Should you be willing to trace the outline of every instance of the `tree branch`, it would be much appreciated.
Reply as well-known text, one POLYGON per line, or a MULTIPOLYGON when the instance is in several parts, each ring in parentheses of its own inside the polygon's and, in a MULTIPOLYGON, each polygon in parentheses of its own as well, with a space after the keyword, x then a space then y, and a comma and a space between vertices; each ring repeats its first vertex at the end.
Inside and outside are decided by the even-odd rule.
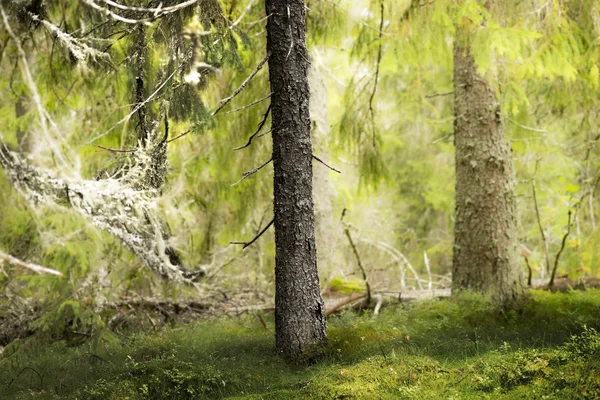
POLYGON ((550 279, 548 286, 551 288, 554 286, 554 282, 555 276, 558 266, 560 257, 565 247, 566 243, 566 241, 570 233, 571 227, 571 220, 572 212, 570 208, 568 211, 568 222, 567 231, 563 237, 562 240, 561 247, 557 253, 554 264, 550 279))
POLYGON ((62 277, 64 275, 59 271, 48 268, 35 264, 22 261, 11 255, 0 251, 0 260, 3 260, 11 264, 31 270, 39 274, 49 274, 62 277))
POLYGON ((245 245, 241 249, 245 249, 251 245, 263 235, 269 228, 274 223, 274 219, 272 219, 251 241, 247 242, 230 242, 230 244, 241 244, 245 245))
POLYGON ((271 162, 273 161, 273 160, 272 156, 270 159, 263 164, 258 167, 246 172, 244 172, 243 176, 240 180, 230 186, 234 186, 238 184, 250 176, 256 173, 271 162))
POLYGON ((245 106, 232 110, 228 111, 223 113, 223 115, 229 114, 241 111, 259 103, 271 97, 271 94, 268 94, 270 95, 264 97, 249 104, 245 106))
POLYGON ((328 168, 336 172, 341 174, 341 171, 335 168, 330 166, 318 157, 317 156, 313 154, 312 157, 319 162, 328 168))
POLYGON ((269 53, 261 60, 257 66, 251 73, 234 92, 233 94, 226 98, 220 101, 220 105, 217 108, 212 114, 213 117, 232 100, 236 96, 245 88, 252 79, 258 72, 262 68, 269 58, 270 54, 269 53))
POLYGON ((248 142, 244 145, 233 149, 236 150, 240 150, 247 147, 251 145, 252 141, 259 133, 262 129, 264 126, 266 122, 271 109, 271 105, 270 103, 264 115, 262 120, 259 124, 257 129, 254 134, 253 134, 249 137, 248 142))

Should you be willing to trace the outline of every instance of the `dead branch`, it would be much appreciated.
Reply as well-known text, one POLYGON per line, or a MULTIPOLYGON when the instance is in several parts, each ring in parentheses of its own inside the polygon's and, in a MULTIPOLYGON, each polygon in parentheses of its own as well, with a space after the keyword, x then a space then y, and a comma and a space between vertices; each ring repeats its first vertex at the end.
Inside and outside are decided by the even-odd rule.
POLYGON ((251 73, 233 93, 233 94, 226 98, 220 101, 220 105, 217 108, 211 115, 214 116, 245 88, 252 79, 262 68, 269 58, 270 54, 268 52, 267 55, 261 60, 257 66, 251 73))
POLYGON ((560 257, 565 247, 567 239, 570 233, 572 224, 571 221, 572 212, 569 208, 568 213, 568 221, 567 230, 564 236, 563 235, 561 246, 559 250, 556 255, 553 269, 552 270, 550 280, 548 285, 551 289, 554 285, 555 276, 558 266, 560 257))
POLYGON ((251 241, 247 242, 230 242, 230 244, 241 244, 243 245, 242 249, 244 249, 250 246, 264 234, 274 222, 274 219, 272 219, 251 241))
POLYGON ((170 143, 190 133, 191 131, 192 130, 188 130, 171 139, 167 140, 167 143, 170 143))
POLYGON ((236 150, 240 150, 244 148, 248 147, 251 145, 252 141, 259 133, 261 131, 265 124, 270 113, 271 108, 271 104, 270 103, 266 111, 263 115, 263 118, 259 124, 257 130, 249 137, 248 142, 244 145, 233 149, 236 150))
POLYGON ((315 160, 319 162, 329 169, 341 174, 341 171, 333 167, 332 167, 326 163, 321 159, 315 155, 313 154, 312 156, 315 160))
MULTIPOLYGON (((366 301, 367 304, 370 304, 372 299, 372 294, 370 285, 367 273, 363 266, 361 261, 360 256, 353 240, 352 239, 348 224, 345 223, 341 220, 344 225, 344 232, 349 241, 351 247, 353 251, 357 261, 358 266, 362 274, 363 279, 365 283, 367 296, 366 301)), ((343 212, 342 218, 345 214, 346 208, 343 212)))
POLYGON ((243 176, 240 180, 230 186, 234 186, 238 184, 250 176, 256 173, 271 162, 273 161, 273 160, 272 156, 270 159, 263 164, 258 167, 246 172, 244 172, 243 176))
POLYGON ((0 251, 0 260, 3 260, 11 264, 31 270, 39 274, 49 274, 57 276, 63 276, 63 274, 59 271, 41 266, 33 263, 24 262, 9 254, 0 251))
MULTIPOLYGON (((535 180, 535 176, 537 175, 537 171, 539 163, 539 158, 536 162, 534 176, 531 180, 532 191, 535 211, 539 229, 542 240, 544 245, 545 255, 546 267, 545 271, 550 272, 549 246, 541 221, 540 213, 538 205, 536 189, 535 180)), ((542 272, 542 279, 544 274, 542 272)))
POLYGON ((222 115, 230 114, 233 113, 241 111, 259 103, 260 103, 265 100, 270 98, 271 96, 271 94, 269 94, 269 95, 262 98, 244 106, 239 108, 222 113, 222 115))

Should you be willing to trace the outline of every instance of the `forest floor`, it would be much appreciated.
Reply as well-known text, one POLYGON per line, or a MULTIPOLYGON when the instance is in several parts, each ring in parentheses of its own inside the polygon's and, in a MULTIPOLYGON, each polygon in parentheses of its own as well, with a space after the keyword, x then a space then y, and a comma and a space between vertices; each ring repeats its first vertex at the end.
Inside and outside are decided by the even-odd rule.
POLYGON ((153 333, 138 333, 125 336, 101 330, 85 343, 50 342, 39 339, 19 340, 6 347, 0 358, 0 398, 13 399, 221 399, 482 399, 599 399, 600 393, 600 289, 554 294, 542 291, 531 291, 521 310, 504 313, 495 310, 479 297, 467 295, 451 299, 431 300, 384 308, 376 318, 371 312, 360 314, 347 312, 329 317, 328 342, 324 356, 312 365, 300 367, 287 364, 274 354, 273 316, 269 313, 174 325, 153 333))

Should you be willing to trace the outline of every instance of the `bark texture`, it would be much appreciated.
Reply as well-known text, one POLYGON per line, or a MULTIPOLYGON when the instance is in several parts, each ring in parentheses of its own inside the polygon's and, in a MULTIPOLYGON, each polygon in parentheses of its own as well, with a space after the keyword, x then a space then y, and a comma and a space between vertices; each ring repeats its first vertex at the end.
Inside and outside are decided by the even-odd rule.
POLYGON ((270 16, 267 25, 267 49, 270 54, 269 69, 272 97, 272 124, 274 176, 274 210, 276 253, 276 312, 276 349, 290 360, 301 361, 317 355, 326 336, 325 308, 320 293, 316 254, 312 189, 312 148, 310 134, 308 62, 305 38, 305 6, 303 0, 265 0, 266 13, 270 16))
POLYGON ((467 35, 459 33, 454 48, 456 179, 456 213, 453 261, 453 292, 466 289, 490 295, 494 301, 504 304, 512 303, 522 292, 522 288, 518 242, 517 215, 515 193, 515 180, 512 162, 512 151, 507 141, 501 119, 500 106, 493 88, 478 72, 470 48, 467 35))

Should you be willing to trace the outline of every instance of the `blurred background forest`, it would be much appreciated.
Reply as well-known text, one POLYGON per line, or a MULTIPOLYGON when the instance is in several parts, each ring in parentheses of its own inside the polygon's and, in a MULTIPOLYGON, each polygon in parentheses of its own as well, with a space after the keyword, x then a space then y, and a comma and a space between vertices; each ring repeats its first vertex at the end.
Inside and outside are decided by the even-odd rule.
MULTIPOLYGON (((169 134, 167 179, 151 206, 164 220, 170 243, 188 268, 205 274, 191 286, 160 278, 108 231, 95 227, 79 211, 55 205, 33 206, 12 184, 7 173, 0 169, 0 250, 20 259, 62 272, 63 276, 39 275, 10 263, 0 263, 0 304, 5 322, 0 337, 0 345, 14 339, 16 325, 32 327, 33 315, 44 315, 37 329, 50 331, 79 320, 76 331, 83 332, 103 324, 97 312, 105 304, 140 298, 229 302, 233 305, 270 303, 273 291, 274 239, 269 231, 247 249, 229 242, 250 240, 272 219, 273 167, 247 174, 270 159, 268 70, 264 68, 217 114, 218 105, 240 87, 265 57, 265 13, 262 1, 206 0, 196 1, 199 12, 185 10, 145 24, 131 24, 107 17, 107 10, 125 18, 139 18, 136 12, 111 8, 106 2, 53 0, 3 2, 3 23, 0 32, 0 131, 2 142, 25 153, 31 162, 66 178, 96 180, 130 161, 131 135, 141 124, 135 108, 137 76, 144 75, 143 103, 154 120, 167 114, 169 134), (235 151, 263 124, 250 146, 235 151), (176 36, 179 45, 177 56, 172 52, 176 36)), ((452 259, 454 201, 453 90, 452 39, 457 19, 481 20, 486 11, 474 1, 375 1, 309 0, 307 38, 310 56, 311 113, 314 153, 341 174, 316 161, 313 165, 318 264, 323 291, 329 293, 365 290, 356 255, 345 232, 350 233, 373 290, 396 294, 407 289, 449 288, 452 259)), ((600 256, 596 190, 600 177, 600 75, 600 6, 593 0, 511 0, 498 5, 476 35, 472 48, 480 72, 495 77, 506 131, 512 148, 516 173, 524 275, 530 266, 534 280, 546 281, 571 223, 570 232, 559 260, 558 274, 573 279, 597 276, 600 256)), ((180 3, 163 1, 162 7, 180 3)))

